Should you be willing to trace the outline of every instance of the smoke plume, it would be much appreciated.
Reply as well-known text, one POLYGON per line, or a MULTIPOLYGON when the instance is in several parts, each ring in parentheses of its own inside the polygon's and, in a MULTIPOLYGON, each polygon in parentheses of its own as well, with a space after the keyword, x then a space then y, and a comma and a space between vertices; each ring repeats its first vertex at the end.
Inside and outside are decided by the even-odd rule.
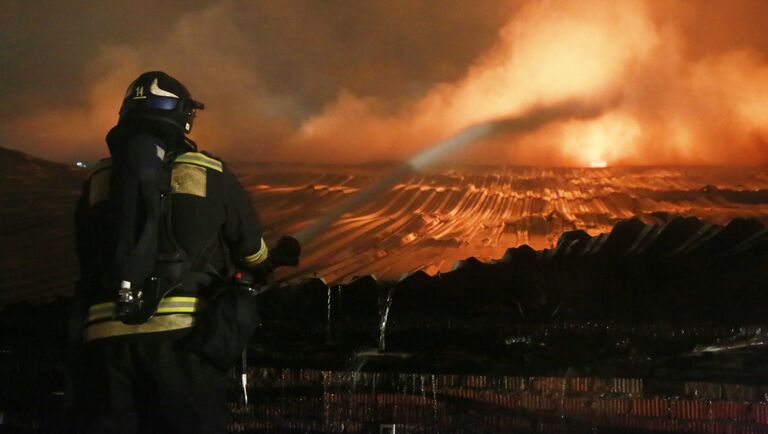
POLYGON ((309 0, 260 2, 198 1, 194 10, 183 11, 184 2, 163 8, 144 0, 134 8, 118 2, 113 8, 121 19, 87 1, 70 19, 65 11, 47 13, 32 5, 3 3, 3 30, 12 48, 0 55, 4 68, 1 84, 7 102, 0 110, 0 144, 55 159, 91 158, 104 153, 103 136, 113 124, 127 83, 144 70, 161 69, 179 78, 207 108, 198 117, 193 136, 203 147, 230 160, 341 163, 406 160, 431 144, 478 123, 519 116, 566 100, 589 106, 614 97, 615 101, 592 116, 556 118, 524 133, 497 134, 447 157, 473 163, 595 166, 633 164, 768 164, 768 44, 761 27, 768 19, 768 4, 760 0, 718 1, 585 0, 511 1, 425 1, 313 2, 309 0), (24 23, 69 20, 80 24, 67 32, 24 23), (17 36, 30 28, 27 39, 17 36))

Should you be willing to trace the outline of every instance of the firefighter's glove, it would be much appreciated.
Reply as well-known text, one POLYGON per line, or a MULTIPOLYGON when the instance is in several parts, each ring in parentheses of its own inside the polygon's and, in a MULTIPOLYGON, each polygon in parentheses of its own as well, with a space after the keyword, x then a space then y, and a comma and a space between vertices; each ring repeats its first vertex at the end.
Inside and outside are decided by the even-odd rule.
POLYGON ((299 257, 301 253, 301 247, 299 242, 295 238, 288 236, 282 236, 275 247, 270 250, 269 257, 270 262, 273 267, 284 266, 297 266, 299 263, 299 257))

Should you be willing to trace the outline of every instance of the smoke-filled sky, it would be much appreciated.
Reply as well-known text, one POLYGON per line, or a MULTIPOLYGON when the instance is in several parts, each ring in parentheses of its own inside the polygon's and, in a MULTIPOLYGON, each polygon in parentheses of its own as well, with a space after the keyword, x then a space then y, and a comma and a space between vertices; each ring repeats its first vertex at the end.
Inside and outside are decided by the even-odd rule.
POLYGON ((531 108, 573 100, 604 107, 595 117, 564 117, 521 135, 498 135, 452 157, 465 162, 485 163, 593 166, 624 164, 768 164, 768 41, 764 27, 768 20, 768 2, 761 0, 553 0, 531 1, 499 0, 279 0, 247 1, 219 0, 43 1, 5 0, 0 3, 0 145, 57 160, 92 159, 107 153, 103 138, 115 121, 126 86, 143 71, 161 69, 180 79, 207 108, 199 114, 192 136, 204 148, 229 160, 346 163, 402 160, 476 122, 529 113, 531 108))

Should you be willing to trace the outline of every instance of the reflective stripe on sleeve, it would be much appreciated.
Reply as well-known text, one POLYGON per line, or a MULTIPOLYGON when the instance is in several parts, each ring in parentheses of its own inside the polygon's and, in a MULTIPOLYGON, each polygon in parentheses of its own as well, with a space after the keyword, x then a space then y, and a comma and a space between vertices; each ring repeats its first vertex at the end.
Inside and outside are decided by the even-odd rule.
POLYGON ((263 262, 267 259, 268 255, 268 249, 262 237, 260 244, 260 249, 255 253, 251 255, 247 256, 243 258, 247 264, 252 266, 257 265, 263 262))
POLYGON ((136 325, 127 325, 120 321, 109 321, 92 324, 86 327, 84 337, 85 342, 97 339, 111 337, 133 334, 150 333, 175 330, 188 328, 193 326, 194 322, 193 316, 189 314, 174 314, 154 317, 145 323, 136 325))

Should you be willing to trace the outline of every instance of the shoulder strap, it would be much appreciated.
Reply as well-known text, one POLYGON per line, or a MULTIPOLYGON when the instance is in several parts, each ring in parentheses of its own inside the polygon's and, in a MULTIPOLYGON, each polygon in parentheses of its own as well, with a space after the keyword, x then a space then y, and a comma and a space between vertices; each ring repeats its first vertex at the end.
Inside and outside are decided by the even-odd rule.
POLYGON ((116 238, 115 267, 117 282, 125 281, 137 286, 152 274, 158 254, 158 240, 160 223, 163 211, 163 197, 167 195, 164 161, 158 157, 159 139, 148 135, 138 135, 132 137, 113 149, 111 180, 115 209, 118 222, 116 238))
POLYGON ((111 182, 113 186, 117 219, 117 246, 114 261, 114 276, 111 280, 119 295, 117 304, 124 306, 123 321, 133 324, 145 322, 153 316, 161 299, 171 291, 181 285, 192 267, 190 259, 172 234, 171 175, 173 155, 165 155, 161 141, 152 135, 142 134, 130 137, 123 142, 110 148, 113 152, 111 182), (130 290, 131 296, 126 298, 126 287, 130 290))

